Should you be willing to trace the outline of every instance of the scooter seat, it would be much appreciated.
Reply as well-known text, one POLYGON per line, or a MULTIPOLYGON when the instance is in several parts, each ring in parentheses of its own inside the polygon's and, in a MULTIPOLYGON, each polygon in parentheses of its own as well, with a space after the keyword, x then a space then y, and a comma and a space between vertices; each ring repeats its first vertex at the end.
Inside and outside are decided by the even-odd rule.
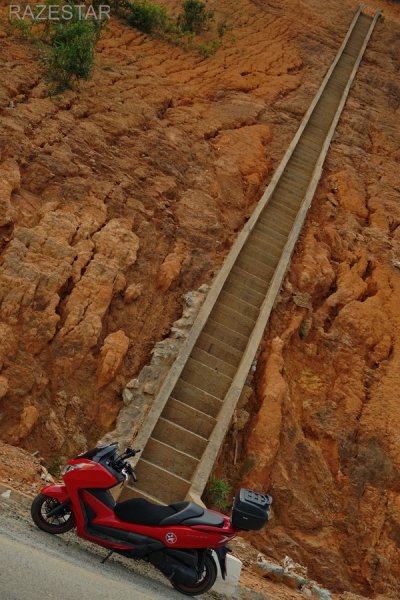
POLYGON ((192 502, 180 502, 172 504, 168 506, 160 506, 152 503, 142 498, 135 498, 116 504, 114 508, 114 514, 122 521, 129 523, 147 526, 169 526, 181 524, 189 526, 194 525, 205 525, 217 527, 223 527, 224 521, 223 517, 217 513, 206 510, 192 502))
POLYGON ((216 527, 220 528, 224 526, 224 520, 223 516, 218 513, 208 510, 204 510, 203 515, 197 517, 186 519, 180 523, 183 525, 191 526, 195 525, 208 526, 216 527))
POLYGON ((180 502, 169 505, 176 511, 175 514, 168 516, 164 518, 160 525, 174 525, 182 523, 184 520, 194 518, 201 517, 204 513, 204 509, 198 505, 192 502, 180 502))
POLYGON ((160 506, 152 503, 142 498, 135 498, 116 504, 114 508, 114 513, 116 517, 125 522, 135 524, 147 526, 158 526, 165 518, 176 514, 176 510, 169 506, 160 506))

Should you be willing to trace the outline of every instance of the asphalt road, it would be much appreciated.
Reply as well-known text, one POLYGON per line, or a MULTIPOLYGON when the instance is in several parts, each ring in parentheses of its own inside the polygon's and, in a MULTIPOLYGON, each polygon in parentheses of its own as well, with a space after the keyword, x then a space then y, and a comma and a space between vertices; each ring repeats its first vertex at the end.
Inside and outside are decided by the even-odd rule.
MULTIPOLYGON (((107 554, 106 550, 78 539, 73 532, 59 536, 47 534, 37 529, 26 514, 0 502, 0 600, 159 600, 183 600, 185 596, 174 590, 169 583, 150 566, 144 563, 131 561, 119 556, 112 557, 102 566, 99 561, 107 554)), ((199 597, 203 600, 212 598, 207 593, 199 597)))

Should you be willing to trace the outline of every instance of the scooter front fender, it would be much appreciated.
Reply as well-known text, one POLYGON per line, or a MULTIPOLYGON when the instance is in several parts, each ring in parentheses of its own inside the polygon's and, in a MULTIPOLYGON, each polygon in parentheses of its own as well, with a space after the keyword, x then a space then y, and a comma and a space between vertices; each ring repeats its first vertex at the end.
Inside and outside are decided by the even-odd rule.
POLYGON ((69 499, 69 495, 67 489, 65 485, 60 485, 55 484, 44 487, 40 491, 41 493, 49 497, 56 498, 60 503, 64 502, 69 499))

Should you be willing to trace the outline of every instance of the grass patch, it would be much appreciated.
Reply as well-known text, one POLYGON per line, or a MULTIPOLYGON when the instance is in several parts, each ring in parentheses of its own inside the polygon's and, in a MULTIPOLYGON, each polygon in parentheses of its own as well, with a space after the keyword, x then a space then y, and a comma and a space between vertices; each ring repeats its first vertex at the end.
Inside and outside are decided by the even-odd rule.
POLYGON ((230 499, 230 495, 233 489, 231 485, 225 479, 218 479, 214 476, 210 475, 204 492, 202 498, 206 506, 218 511, 225 512, 229 509, 231 504, 230 499))

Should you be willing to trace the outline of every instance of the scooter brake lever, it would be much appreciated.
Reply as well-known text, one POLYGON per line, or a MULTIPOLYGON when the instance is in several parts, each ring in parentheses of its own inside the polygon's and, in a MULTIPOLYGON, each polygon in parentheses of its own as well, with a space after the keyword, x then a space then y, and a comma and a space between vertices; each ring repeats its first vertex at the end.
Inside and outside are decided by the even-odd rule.
POLYGON ((124 459, 131 457, 133 457, 142 450, 136 450, 131 448, 127 448, 127 449, 124 455, 123 456, 124 459))

